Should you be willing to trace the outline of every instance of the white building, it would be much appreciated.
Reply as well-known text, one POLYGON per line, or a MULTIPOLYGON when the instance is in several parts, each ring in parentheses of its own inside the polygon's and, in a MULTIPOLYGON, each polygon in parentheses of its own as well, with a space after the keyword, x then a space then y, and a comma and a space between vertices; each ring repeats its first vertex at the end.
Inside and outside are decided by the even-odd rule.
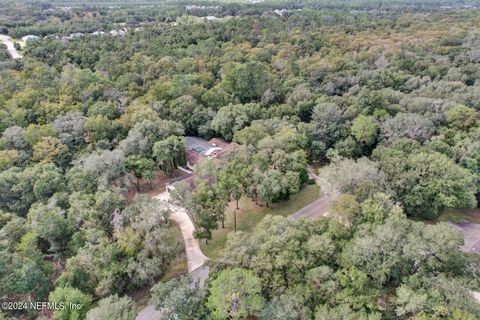
POLYGON ((41 38, 35 35, 27 35, 23 37, 22 36, 22 41, 26 42, 39 40, 41 38))

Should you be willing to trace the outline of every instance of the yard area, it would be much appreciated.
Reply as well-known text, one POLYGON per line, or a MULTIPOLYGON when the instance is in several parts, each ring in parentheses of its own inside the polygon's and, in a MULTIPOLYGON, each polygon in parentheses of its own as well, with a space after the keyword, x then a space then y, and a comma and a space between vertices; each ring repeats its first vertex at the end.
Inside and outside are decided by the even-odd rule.
POLYGON ((145 193, 151 196, 156 195, 165 191, 167 184, 183 176, 187 175, 187 173, 179 169, 178 169, 173 172, 172 176, 167 176, 160 170, 156 172, 155 177, 152 181, 148 181, 144 179, 140 179, 140 192, 139 193, 135 185, 133 182, 129 189, 125 194, 126 198, 130 200, 136 195, 134 194, 141 193, 145 193))
MULTIPOLYGON (((239 209, 237 210, 237 230, 242 231, 251 231, 261 220, 266 214, 288 216, 310 203, 319 198, 320 189, 318 185, 306 185, 296 194, 286 201, 272 204, 269 208, 255 204, 250 198, 242 198, 239 202, 239 209)), ((234 201, 231 202, 226 210, 225 223, 225 228, 222 228, 220 223, 218 229, 213 232, 212 240, 209 239, 208 246, 203 239, 199 242, 203 253, 210 259, 217 259, 225 244, 229 233, 234 231, 234 213, 236 206, 234 201)))

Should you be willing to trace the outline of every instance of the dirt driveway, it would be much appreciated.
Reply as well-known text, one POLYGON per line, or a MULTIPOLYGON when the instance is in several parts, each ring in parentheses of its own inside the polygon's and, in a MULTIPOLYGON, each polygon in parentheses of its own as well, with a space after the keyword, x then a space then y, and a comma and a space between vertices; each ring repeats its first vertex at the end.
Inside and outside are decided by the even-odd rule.
POLYGON ((464 221, 466 222, 455 223, 449 222, 447 223, 451 225, 462 232, 464 235, 464 244, 461 248, 462 251, 469 253, 473 253, 480 254, 480 224, 472 223, 464 221))

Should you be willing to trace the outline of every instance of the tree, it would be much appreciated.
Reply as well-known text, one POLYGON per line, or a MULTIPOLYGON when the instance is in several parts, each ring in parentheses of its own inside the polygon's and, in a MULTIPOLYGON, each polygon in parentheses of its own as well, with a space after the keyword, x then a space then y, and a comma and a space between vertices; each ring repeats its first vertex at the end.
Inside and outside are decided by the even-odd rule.
MULTIPOLYGON (((125 110, 123 114, 120 118, 116 120, 116 123, 128 129, 132 128, 135 124, 140 123, 146 120, 151 121, 155 121, 159 119, 157 114, 151 106, 147 106, 139 101, 135 101, 129 105, 125 110)), ((102 119, 109 119, 102 115, 98 115, 95 117, 102 117, 102 119)))
POLYGON ((207 241, 212 238, 212 231, 216 229, 219 221, 224 219, 224 213, 226 205, 226 201, 215 187, 207 183, 209 182, 204 182, 196 186, 193 197, 193 206, 192 210, 194 215, 194 222, 196 229, 194 233, 195 237, 202 238, 207 241))
POLYGON ((52 162, 65 155, 68 151, 68 147, 62 143, 60 139, 53 137, 43 137, 40 141, 33 146, 33 160, 41 162, 52 162))
POLYGON ((226 68, 225 76, 223 80, 223 84, 226 90, 233 95, 238 97, 241 102, 251 102, 252 100, 259 99, 268 88, 273 76, 265 65, 257 62, 249 62, 226 68))
POLYGON ((311 319, 311 313, 303 299, 291 294, 284 294, 278 297, 274 297, 265 307, 262 311, 260 318, 262 319, 281 320, 311 319))
POLYGON ((337 104, 331 103, 322 103, 314 107, 312 118, 312 122, 314 126, 313 134, 315 140, 323 142, 325 145, 325 151, 341 136, 342 126, 342 112, 340 108, 337 104))
POLYGON ((254 103, 250 103, 248 104, 228 105, 221 108, 220 109, 212 120, 211 124, 211 128, 216 131, 220 133, 226 140, 232 140, 234 133, 250 125, 251 121, 255 120, 259 118, 261 114, 261 109, 259 105, 254 103))
MULTIPOLYGON (((322 265, 326 265, 331 262, 337 249, 336 239, 340 239, 346 236, 345 229, 339 224, 328 219, 316 220, 295 220, 286 217, 266 215, 255 227, 251 233, 238 232, 229 235, 226 246, 222 253, 220 261, 230 266, 247 268, 260 275, 264 291, 268 297, 277 296, 306 282, 309 270, 322 265)), ((315 294, 321 295, 317 289, 315 294)), ((311 287, 315 287, 314 282, 311 287)))
POLYGON ((137 179, 137 191, 141 192, 140 191, 140 179, 144 177, 145 173, 149 174, 151 171, 155 171, 155 162, 153 162, 153 160, 139 156, 130 156, 125 163, 125 167, 129 170, 133 171, 133 173, 137 179))
POLYGON ((349 194, 341 194, 337 199, 333 201, 330 210, 339 221, 340 222, 348 227, 352 226, 355 220, 361 209, 359 204, 353 195, 349 194))
POLYGON ((403 210, 396 204, 392 200, 390 196, 384 193, 375 193, 365 200, 361 205, 361 210, 358 223, 368 222, 373 224, 377 224, 385 222, 388 218, 395 217, 397 218, 403 216, 403 210))
POLYGON ((68 287, 57 287, 49 296, 49 302, 60 304, 61 303, 65 304, 65 308, 61 308, 57 309, 53 312, 55 319, 62 320, 85 319, 87 313, 90 308, 92 300, 91 296, 83 294, 80 290, 74 288, 68 287), (69 304, 74 304, 78 306, 78 308, 71 308, 69 304))
POLYGON ((0 171, 6 170, 7 169, 13 166, 18 159, 19 157, 19 152, 16 150, 0 150, 0 171))
POLYGON ((3 132, 0 141, 0 146, 6 149, 12 149, 21 150, 25 148, 26 146, 26 141, 22 133, 23 133, 24 129, 18 126, 7 127, 3 132))
POLYGON ((440 211, 446 208, 471 207, 476 205, 475 193, 477 189, 473 177, 470 172, 456 164, 445 155, 434 152, 426 152, 419 148, 411 150, 402 150, 405 141, 400 141, 389 148, 380 148, 374 152, 379 161, 380 167, 390 186, 395 191, 398 198, 404 205, 406 213, 411 216, 424 217, 432 219, 436 217, 440 211))
POLYGON ((73 192, 77 191, 79 192, 92 193, 95 191, 97 184, 97 178, 94 172, 88 171, 83 169, 82 166, 74 166, 66 173, 67 187, 68 191, 73 192))
POLYGON ((348 267, 353 266, 365 273, 379 286, 385 286, 391 284, 397 284, 410 275, 415 274, 426 277, 443 272, 458 272, 458 266, 462 265, 463 261, 461 254, 458 250, 458 246, 462 243, 462 235, 452 227, 444 224, 426 226, 418 222, 412 222, 404 218, 395 217, 388 220, 383 224, 371 226, 356 233, 354 238, 343 251, 340 261, 343 266, 348 267), (443 235, 435 241, 430 240, 436 235, 443 235))
POLYGON ((56 132, 52 125, 42 125, 30 124, 25 130, 21 132, 21 133, 25 140, 28 145, 32 146, 41 141, 43 137, 55 136, 56 132))
POLYGON ((153 155, 161 169, 164 173, 168 175, 172 175, 177 168, 186 164, 185 142, 185 138, 174 136, 172 135, 165 139, 160 141, 155 142, 153 149, 153 155))
POLYGON ((398 139, 405 138, 414 139, 423 142, 430 138, 435 133, 436 129, 432 121, 418 114, 410 113, 399 113, 393 118, 386 120, 381 127, 381 137, 388 142, 392 142, 398 139))
POLYGON ((84 143, 84 124, 86 119, 81 112, 71 112, 61 116, 57 117, 53 122, 53 126, 57 132, 58 136, 67 146, 72 147, 78 146, 84 143))
POLYGON ((414 319, 424 319, 421 317, 432 316, 428 319, 440 319, 444 317, 451 319, 476 319, 480 313, 480 308, 473 298, 470 291, 457 279, 453 278, 448 278, 443 274, 434 277, 428 276, 424 277, 414 276, 409 277, 397 290, 396 314, 400 317, 411 317, 414 319))
POLYGON ((476 110, 462 105, 458 105, 447 111, 446 114, 447 121, 449 125, 457 129, 464 130, 464 131, 469 128, 475 125, 477 118, 477 114, 476 110))
POLYGON ((207 306, 211 312, 212 319, 240 319, 245 317, 254 316, 261 311, 264 305, 264 299, 261 294, 261 287, 260 280, 249 270, 237 268, 227 269, 221 272, 216 279, 212 282, 208 299, 207 306))
POLYGON ((262 139, 269 135, 265 126, 259 123, 256 123, 235 132, 233 138, 233 140, 243 145, 255 145, 262 139))
POLYGON ((67 242, 69 241, 71 234, 71 227, 68 221, 64 216, 64 212, 58 207, 50 205, 37 204, 32 206, 28 214, 28 219, 32 226, 34 231, 43 239, 49 242, 50 246, 48 250, 56 254, 61 254, 65 251, 67 242))
POLYGON ((380 320, 382 316, 378 313, 369 314, 363 310, 356 311, 347 305, 339 305, 332 308, 326 305, 322 305, 316 310, 315 317, 316 320, 380 320))
POLYGON ((162 315, 162 319, 171 320, 181 320, 200 319, 205 315, 206 311, 205 305, 206 299, 206 290, 202 288, 188 276, 184 276, 184 277, 173 279, 166 282, 160 282, 151 289, 152 296, 150 301, 156 309, 161 311, 162 315))
POLYGON ((190 95, 184 95, 170 102, 170 110, 169 115, 171 119, 177 121, 183 125, 187 134, 192 135, 196 135, 202 131, 201 128, 204 124, 208 125, 213 115, 210 110, 205 108, 197 102, 195 98, 190 95))
POLYGON ((367 197, 371 192, 382 189, 385 184, 383 176, 377 167, 376 163, 367 158, 361 158, 356 160, 337 157, 333 159, 331 164, 321 169, 319 173, 321 177, 328 181, 334 188, 343 192, 351 193, 357 196, 367 197))
POLYGON ((106 150, 102 152, 96 152, 82 157, 73 163, 81 166, 81 169, 86 171, 86 175, 88 176, 92 175, 95 179, 98 185, 107 186, 119 178, 126 174, 125 157, 122 151, 118 149, 112 151, 106 150))
POLYGON ((37 199, 41 200, 45 200, 52 196, 55 193, 64 190, 63 174, 62 170, 61 170, 53 164, 49 163, 40 163, 33 167, 26 169, 22 174, 25 180, 33 178, 33 193, 37 199))
POLYGON ((108 141, 114 137, 116 128, 113 122, 106 117, 102 115, 98 115, 94 117, 87 117, 84 124, 84 128, 86 133, 86 138, 88 142, 92 143, 96 143, 102 140, 106 140, 108 141))
POLYGON ((180 123, 169 120, 164 120, 154 117, 135 123, 132 129, 128 132, 128 136, 120 142, 120 148, 124 151, 126 155, 145 154, 145 156, 151 156, 153 147, 155 142, 165 139, 172 135, 179 136, 184 135, 184 128, 180 123))
POLYGON ((375 141, 377 134, 377 127, 372 117, 361 115, 355 118, 352 124, 351 131, 356 140, 367 146, 372 145, 375 141))
POLYGON ((115 294, 99 301, 97 307, 90 309, 86 315, 86 320, 96 320, 100 319, 109 320, 134 320, 137 316, 134 302, 128 296, 120 297, 115 294))
POLYGON ((298 191, 300 187, 300 183, 299 176, 297 173, 290 171, 284 174, 280 171, 276 170, 269 170, 263 174, 261 181, 258 185, 258 194, 262 200, 266 202, 267 208, 271 202, 276 201, 282 199, 287 199, 292 194, 298 191))
POLYGON ((222 170, 219 174, 217 180, 217 186, 221 193, 225 194, 227 199, 236 201, 236 208, 239 209, 238 202, 243 194, 243 183, 241 174, 243 165, 240 161, 234 161, 229 163, 227 167, 222 170))

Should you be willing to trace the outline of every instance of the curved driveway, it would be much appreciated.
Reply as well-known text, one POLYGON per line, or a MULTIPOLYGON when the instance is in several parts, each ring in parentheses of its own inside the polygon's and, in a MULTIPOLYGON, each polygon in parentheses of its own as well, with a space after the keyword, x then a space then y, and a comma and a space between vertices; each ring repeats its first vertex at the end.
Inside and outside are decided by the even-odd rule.
MULTIPOLYGON (((194 238, 193 234, 195 229, 194 225, 190 218, 184 209, 176 206, 170 205, 171 213, 170 218, 180 226, 182 234, 183 239, 185 244, 187 260, 188 264, 188 271, 191 272, 203 265, 208 259, 202 252, 199 244, 198 239, 194 238)), ((170 195, 166 192, 164 192, 152 198, 157 199, 163 201, 168 201, 170 195)))
MULTIPOLYGON (((184 209, 173 205, 169 205, 172 212, 170 218, 179 225, 185 245, 188 269, 189 272, 194 281, 198 281, 202 287, 207 277, 208 277, 209 269, 205 263, 208 259, 202 252, 198 240, 193 235, 195 229, 192 221, 184 209)), ((161 312, 154 309, 153 305, 148 305, 143 309, 141 310, 137 316, 136 320, 161 320, 161 312)), ((165 192, 153 197, 155 199, 167 202, 169 198, 169 193, 165 192)))
POLYGON ((18 59, 22 58, 22 55, 18 53, 18 52, 15 48, 13 42, 11 41, 11 37, 10 37, 6 35, 0 35, 0 41, 4 44, 6 45, 9 55, 14 59, 18 59))

